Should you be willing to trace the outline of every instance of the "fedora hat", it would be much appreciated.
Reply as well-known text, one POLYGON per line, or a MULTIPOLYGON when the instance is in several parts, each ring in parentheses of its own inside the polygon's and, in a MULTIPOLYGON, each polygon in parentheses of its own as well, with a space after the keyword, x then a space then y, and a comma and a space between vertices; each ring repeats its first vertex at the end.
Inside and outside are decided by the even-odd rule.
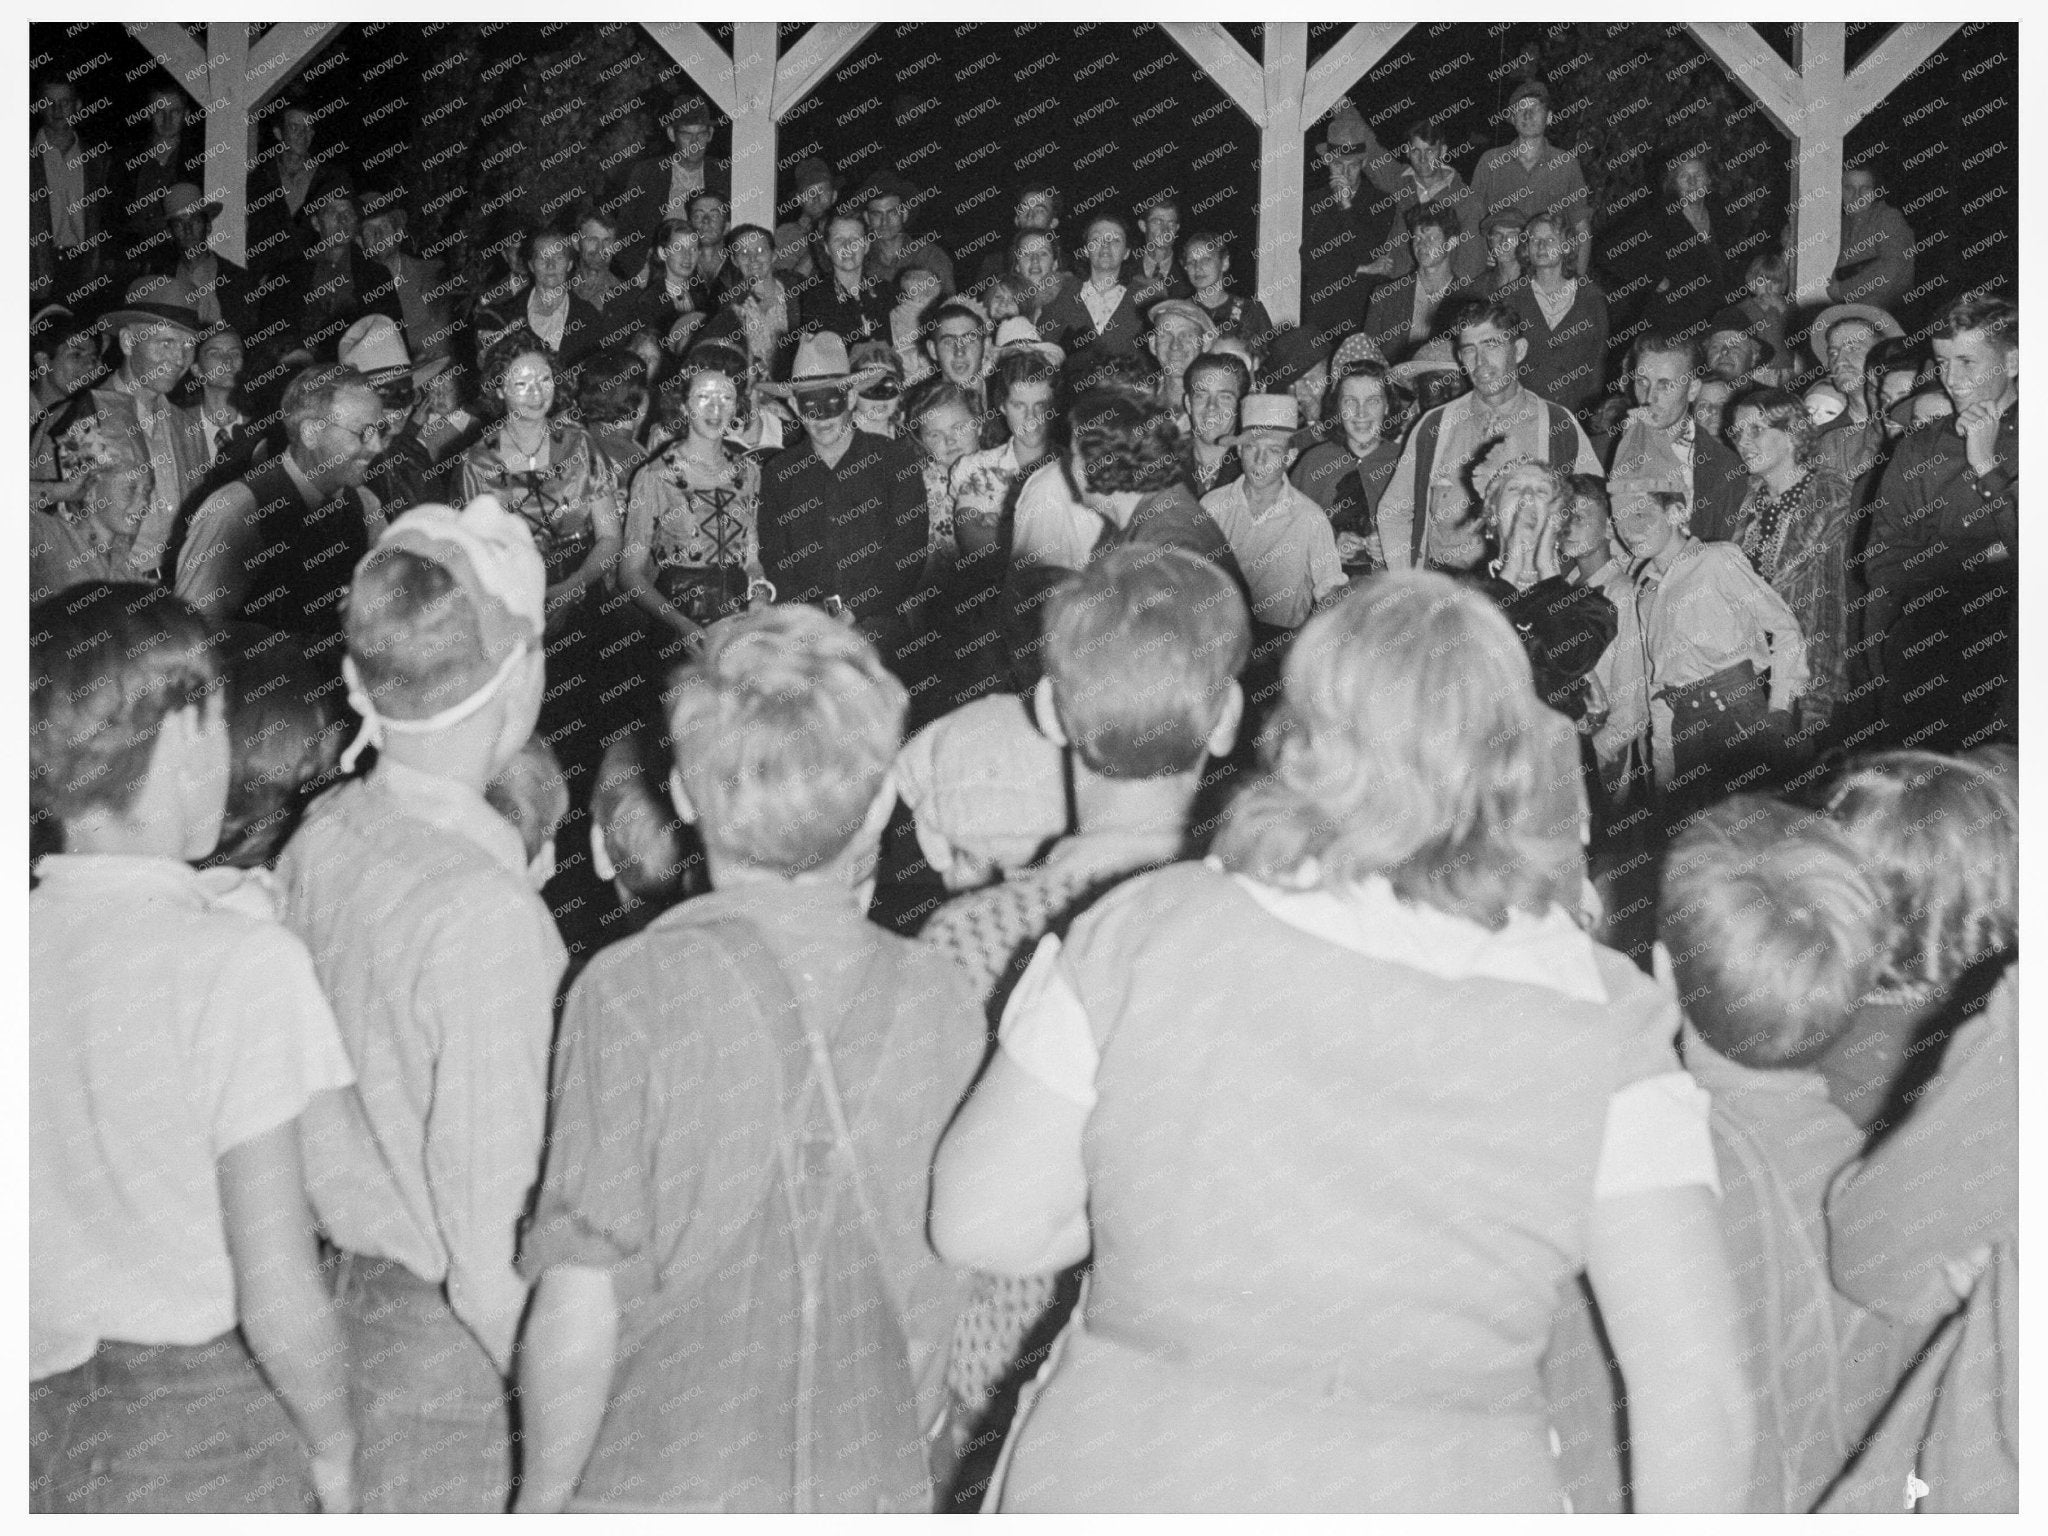
POLYGON ((396 322, 383 314, 371 314, 360 319, 345 332, 338 346, 337 361, 354 367, 376 385, 388 384, 408 375, 415 384, 422 384, 437 376, 453 364, 448 356, 430 358, 416 365, 412 362, 407 344, 396 322))
POLYGON ((806 188, 815 184, 824 184, 836 193, 842 187, 842 180, 826 162, 816 157, 808 157, 798 162, 793 171, 793 186, 799 194, 806 188))
POLYGON ((145 276, 130 286, 122 304, 107 313, 103 321, 111 335, 124 327, 163 324, 187 330, 195 339, 206 329, 191 305, 149 296, 159 292, 175 292, 166 276, 145 276))
POLYGON ((1325 154, 1346 159, 1365 156, 1373 142, 1371 133, 1361 113, 1354 106, 1346 105, 1333 114, 1329 121, 1321 147, 1325 154))
POLYGON ((194 212, 200 213, 210 220, 218 217, 224 205, 216 200, 206 200, 200 187, 190 182, 180 182, 170 186, 164 194, 162 216, 166 222, 194 212))
POLYGON ((845 343, 837 334, 829 331, 818 331, 804 336, 798 345, 789 379, 784 382, 765 382, 759 386, 762 392, 784 398, 820 390, 851 390, 882 375, 886 370, 873 365, 857 370, 851 368, 845 343))

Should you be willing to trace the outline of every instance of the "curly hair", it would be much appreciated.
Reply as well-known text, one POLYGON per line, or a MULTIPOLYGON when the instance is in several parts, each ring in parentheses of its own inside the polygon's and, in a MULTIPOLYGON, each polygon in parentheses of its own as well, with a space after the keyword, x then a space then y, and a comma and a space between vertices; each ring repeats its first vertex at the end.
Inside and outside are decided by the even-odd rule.
POLYGON ((1958 759, 1924 751, 1893 751, 1853 760, 1833 787, 1825 811, 1841 828, 1889 896, 1892 938, 1883 980, 1896 985, 1948 986, 1973 963, 2010 945, 2017 936, 2018 808, 2013 776, 1986 753, 1958 759))
POLYGON ((495 392, 502 383, 505 374, 519 357, 530 354, 546 359, 552 372, 556 361, 554 352, 523 320, 493 339, 484 351, 481 361, 482 384, 487 394, 495 392))
POLYGON ((1746 408, 1756 410, 1768 425, 1784 431, 1792 438, 1794 462, 1802 470, 1812 465, 1817 455, 1820 431, 1800 398, 1777 386, 1753 385, 1741 390, 1730 400, 1726 419, 1732 427, 1736 412, 1746 408))
POLYGON ((1568 723, 1540 703, 1527 657, 1508 619, 1476 589, 1434 572, 1408 570, 1364 582, 1302 628, 1284 666, 1282 704, 1262 746, 1266 772, 1232 803, 1214 849, 1226 867, 1272 883, 1335 889, 1383 875, 1399 897, 1499 930, 1516 911, 1538 914, 1577 903, 1584 871, 1579 832, 1582 799, 1575 737, 1568 723))
POLYGON ((1169 412, 1148 392, 1125 385, 1092 388, 1078 400, 1069 415, 1070 441, 1079 452, 1087 477, 1087 488, 1099 494, 1161 491, 1182 477, 1182 433, 1169 412))

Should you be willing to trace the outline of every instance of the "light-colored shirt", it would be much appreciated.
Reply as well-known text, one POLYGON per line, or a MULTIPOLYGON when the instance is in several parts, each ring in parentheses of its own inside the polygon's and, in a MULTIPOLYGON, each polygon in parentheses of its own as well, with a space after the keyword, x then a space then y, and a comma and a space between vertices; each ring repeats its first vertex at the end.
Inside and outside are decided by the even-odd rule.
POLYGON ((1275 502, 1261 512, 1251 510, 1245 481, 1241 478, 1204 495, 1201 505, 1223 531, 1251 591, 1253 616, 1265 624, 1292 629, 1304 624, 1318 602, 1347 583, 1329 519, 1314 501, 1283 479, 1275 502))
POLYGON ((1549 463, 1549 431, 1544 406, 1571 424, 1577 452, 1568 472, 1603 474, 1597 456, 1572 411, 1521 388, 1497 410, 1490 410, 1471 392, 1440 407, 1435 457, 1429 473, 1430 506, 1419 509, 1413 505, 1418 434, 1412 430, 1375 514, 1389 568, 1409 568, 1414 517, 1427 516, 1430 531, 1425 534, 1422 555, 1427 561, 1432 531, 1462 522, 1473 511, 1475 490, 1482 495, 1494 471, 1482 466, 1477 476, 1470 471, 1485 458, 1497 466, 1519 456, 1549 463))
POLYGON ((1056 461, 1040 466, 1026 480, 1019 494, 1015 511, 1011 554, 1014 565, 1049 565, 1071 570, 1084 569, 1106 525, 1102 517, 1072 495, 1061 465, 1056 461))
POLYGON ((316 1093, 348 1086, 354 1076, 304 946, 281 926, 215 902, 193 869, 164 857, 56 854, 40 862, 40 885, 29 895, 29 1371, 31 1381, 83 1364, 102 1340, 187 1345, 203 1343, 234 1327, 239 1313, 216 1174, 220 1156, 300 1116, 316 1093))
POLYGON ((1804 642, 1796 619, 1782 599, 1756 572, 1736 545, 1690 539, 1661 577, 1644 576, 1639 606, 1649 656, 1652 692, 1696 682, 1745 661, 1771 671, 1770 707, 1782 710, 1805 689, 1808 678, 1804 642))
POLYGON ((1576 279, 1567 279, 1555 295, 1547 293, 1532 281, 1530 291, 1548 326, 1554 330, 1562 322, 1571 309, 1577 295, 1578 285, 1576 279))
POLYGON ((201 478, 207 465, 205 445, 192 411, 176 406, 161 394, 147 397, 120 373, 93 389, 94 405, 139 434, 146 444, 155 479, 148 509, 137 531, 129 558, 137 569, 156 571, 169 541, 179 507, 201 478))
POLYGON ((1616 608, 1617 632, 1595 667, 1594 675, 1608 698, 1607 719, 1593 737, 1596 754, 1602 762, 1618 763, 1630 742, 1640 739, 1650 726, 1649 667, 1637 605, 1637 590, 1624 558, 1615 555, 1585 583, 1606 595, 1616 608))
POLYGON ((525 312, 531 329, 551 349, 559 350, 565 330, 570 305, 565 301, 551 312, 545 312, 538 305, 538 288, 529 291, 525 312))
POLYGON ((86 148, 82 139, 76 139, 70 152, 62 151, 39 134, 39 142, 50 199, 50 217, 53 243, 59 250, 72 250, 83 245, 85 238, 85 186, 84 163, 86 148))
MULTIPOLYGON (((1236 883, 1274 919, 1344 949, 1450 980, 1481 977, 1539 987, 1597 1005, 1610 999, 1594 958, 1594 943, 1560 907, 1539 918, 1517 911, 1498 932, 1461 917, 1399 900, 1384 877, 1374 877, 1341 894, 1324 890, 1288 891, 1239 875, 1236 883)), ((1640 1079, 1615 1093, 1609 1103, 1594 1189, 1596 1198, 1697 1184, 1720 1190, 1708 1123, 1710 1100, 1686 1073, 1674 1071, 1640 1079)), ((998 1047, 1016 1066, 1071 1103, 1093 1108, 1099 1055, 1092 1025, 1074 985, 1063 973, 1059 937, 1042 938, 1003 1015, 998 1047)))
POLYGON ((1078 284, 1078 295, 1091 320, 1094 329, 1098 334, 1107 327, 1127 291, 1125 285, 1118 283, 1106 289, 1099 289, 1091 279, 1078 284))
POLYGON ((665 219, 687 219, 688 213, 687 203, 691 195, 705 187, 706 181, 704 163, 691 167, 684 165, 680 159, 672 156, 669 162, 671 170, 668 194, 664 212, 665 219))
POLYGON ((280 861, 288 925, 306 941, 359 1078, 362 1116, 308 1115, 304 1135, 308 1189, 323 1227, 338 1248, 396 1261, 423 1280, 446 1283, 448 1303, 502 1371, 507 1369, 528 1289, 513 1267, 516 1227, 540 1169, 554 996, 567 956, 548 910, 529 885, 523 839, 476 791, 385 758, 367 779, 344 784, 317 801, 280 861))
POLYGON ((1015 443, 1011 441, 994 448, 973 451, 961 458, 953 468, 950 486, 955 520, 993 526, 997 522, 1011 486, 1020 472, 1015 443))

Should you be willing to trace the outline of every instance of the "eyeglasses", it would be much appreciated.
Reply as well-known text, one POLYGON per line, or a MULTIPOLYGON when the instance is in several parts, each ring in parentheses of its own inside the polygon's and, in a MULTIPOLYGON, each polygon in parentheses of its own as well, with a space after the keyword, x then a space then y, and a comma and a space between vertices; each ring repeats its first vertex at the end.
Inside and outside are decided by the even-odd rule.
POLYGON ((366 449, 375 446, 381 447, 388 439, 390 434, 386 424, 380 419, 360 428, 351 428, 333 418, 324 419, 339 431, 354 438, 359 446, 366 449))

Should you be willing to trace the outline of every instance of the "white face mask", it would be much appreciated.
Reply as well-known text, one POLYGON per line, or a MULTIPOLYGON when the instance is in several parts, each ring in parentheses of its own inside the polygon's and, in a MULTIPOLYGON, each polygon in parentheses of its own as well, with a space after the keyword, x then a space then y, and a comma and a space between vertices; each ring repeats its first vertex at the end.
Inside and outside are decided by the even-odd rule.
POLYGON ((343 754, 339 764, 344 773, 352 772, 362 752, 371 745, 381 748, 385 733, 422 734, 438 731, 463 721, 483 709, 502 688, 528 650, 523 647, 513 649, 490 679, 465 699, 433 715, 419 719, 396 719, 380 716, 363 686, 352 658, 343 658, 343 671, 349 702, 363 718, 355 739, 343 754))

